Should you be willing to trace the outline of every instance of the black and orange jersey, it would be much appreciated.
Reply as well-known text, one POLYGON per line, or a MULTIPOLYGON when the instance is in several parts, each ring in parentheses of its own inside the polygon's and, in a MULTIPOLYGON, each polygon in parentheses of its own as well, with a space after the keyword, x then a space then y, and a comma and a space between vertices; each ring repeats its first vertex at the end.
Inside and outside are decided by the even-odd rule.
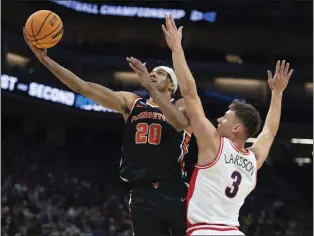
MULTIPOLYGON (((120 175, 122 179, 129 182, 139 181, 156 181, 166 179, 181 179, 186 177, 183 158, 188 151, 188 145, 191 135, 186 131, 178 132, 168 123, 166 118, 162 113, 158 106, 146 99, 141 98, 137 98, 134 102, 127 120, 125 124, 123 143, 122 157, 120 165, 120 175)), ((170 102, 174 103, 174 99, 170 102)))

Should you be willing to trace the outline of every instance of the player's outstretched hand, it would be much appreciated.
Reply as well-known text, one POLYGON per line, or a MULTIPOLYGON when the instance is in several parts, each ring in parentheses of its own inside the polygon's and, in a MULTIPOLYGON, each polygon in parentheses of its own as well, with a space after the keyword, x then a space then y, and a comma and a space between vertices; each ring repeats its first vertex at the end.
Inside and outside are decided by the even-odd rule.
POLYGON ((177 47, 181 47, 182 34, 183 26, 179 27, 179 29, 177 29, 174 19, 172 15, 168 15, 170 16, 166 16, 166 26, 164 25, 162 25, 162 29, 165 35, 166 40, 168 45, 171 50, 175 49, 177 47))
POLYGON ((293 72, 293 69, 288 70, 290 65, 288 62, 287 64, 285 60, 284 59, 281 63, 279 59, 277 62, 274 77, 270 71, 267 71, 268 75, 268 82, 271 89, 274 92, 282 93, 286 88, 288 84, 290 78, 293 72))
POLYGON ((23 27, 23 31, 24 39, 25 41, 32 51, 41 62, 43 63, 47 53, 47 49, 41 49, 34 46, 29 40, 27 36, 24 28, 23 27))
POLYGON ((129 63, 129 65, 138 76, 141 83, 145 88, 150 84, 150 76, 146 67, 146 63, 143 63, 137 59, 132 57, 130 58, 127 57, 126 59, 129 63))

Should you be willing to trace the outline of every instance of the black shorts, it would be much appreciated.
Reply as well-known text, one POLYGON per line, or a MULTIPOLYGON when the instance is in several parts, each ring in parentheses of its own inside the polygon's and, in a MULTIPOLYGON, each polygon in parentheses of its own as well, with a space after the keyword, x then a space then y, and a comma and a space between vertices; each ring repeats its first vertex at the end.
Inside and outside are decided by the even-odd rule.
POLYGON ((186 235, 186 209, 187 185, 182 181, 162 181, 160 182, 142 184, 132 184, 132 189, 130 195, 130 208, 134 233, 135 236, 160 235, 186 235))

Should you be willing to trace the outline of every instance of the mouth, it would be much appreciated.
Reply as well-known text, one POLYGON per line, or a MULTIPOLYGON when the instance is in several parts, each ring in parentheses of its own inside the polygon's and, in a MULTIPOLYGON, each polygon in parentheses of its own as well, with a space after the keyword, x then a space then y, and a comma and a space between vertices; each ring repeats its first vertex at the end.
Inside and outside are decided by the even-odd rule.
POLYGON ((157 81, 154 76, 150 76, 150 82, 154 84, 158 83, 157 82, 157 81))

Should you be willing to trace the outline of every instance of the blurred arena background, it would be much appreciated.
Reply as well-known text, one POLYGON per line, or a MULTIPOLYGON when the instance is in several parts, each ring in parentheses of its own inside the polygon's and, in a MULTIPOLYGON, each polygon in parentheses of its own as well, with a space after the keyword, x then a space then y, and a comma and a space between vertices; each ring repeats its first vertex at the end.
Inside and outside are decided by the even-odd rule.
MULTIPOLYGON (((85 80, 95 82, 117 90, 133 91, 141 96, 148 96, 147 92, 140 87, 125 60, 125 56, 134 56, 147 63, 149 70, 157 64, 171 64, 171 54, 166 44, 160 27, 165 13, 172 12, 178 25, 184 25, 184 46, 189 64, 195 76, 204 107, 208 116, 214 123, 235 97, 244 98, 257 106, 264 119, 268 108, 270 95, 267 83, 267 69, 273 70, 277 59, 285 59, 296 69, 283 99, 283 109, 280 129, 267 162, 259 172, 257 187, 247 200, 240 214, 241 230, 249 236, 287 235, 313 236, 313 162, 313 35, 312 1, 285 0, 279 1, 207 1, 197 2, 187 1, 159 2, 44 1, 2 1, 1 74, 2 146, 1 235, 31 236, 40 235, 76 235, 119 236, 131 234, 131 223, 129 218, 127 188, 119 180, 119 167, 123 129, 122 116, 101 107, 92 101, 71 91, 49 73, 35 58, 23 40, 22 27, 33 12, 43 9, 54 11, 60 16, 64 24, 64 35, 59 45, 47 51, 49 56, 85 80), (50 94, 42 93, 44 86, 49 86, 54 92, 50 94)), ((186 158, 188 171, 192 171, 197 152, 195 142, 192 138, 189 154, 186 158)))

